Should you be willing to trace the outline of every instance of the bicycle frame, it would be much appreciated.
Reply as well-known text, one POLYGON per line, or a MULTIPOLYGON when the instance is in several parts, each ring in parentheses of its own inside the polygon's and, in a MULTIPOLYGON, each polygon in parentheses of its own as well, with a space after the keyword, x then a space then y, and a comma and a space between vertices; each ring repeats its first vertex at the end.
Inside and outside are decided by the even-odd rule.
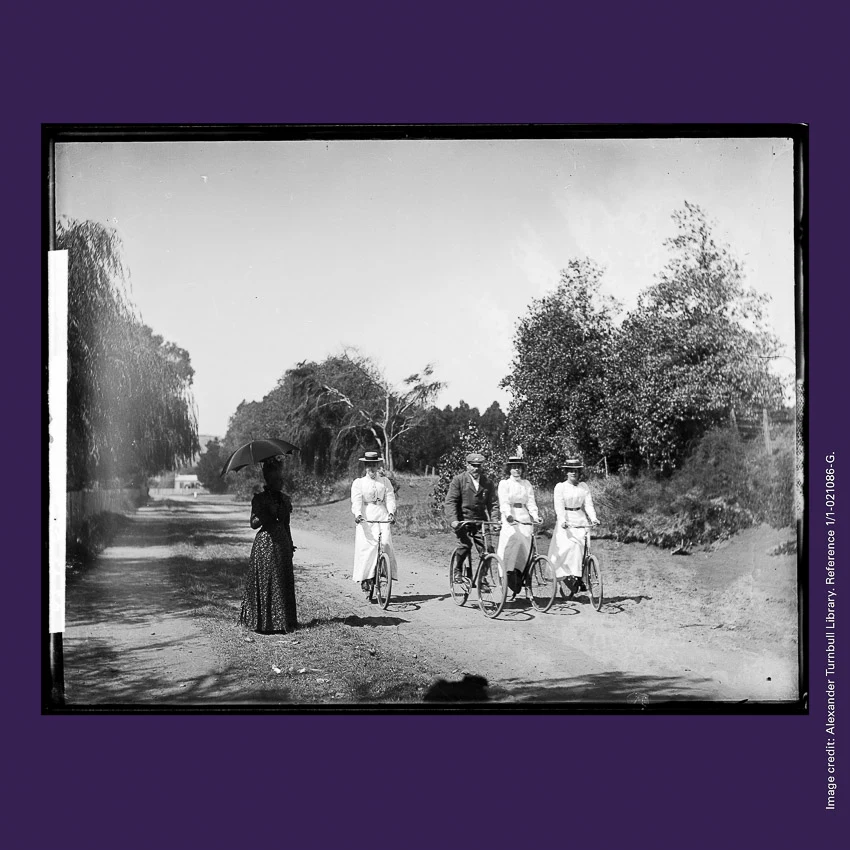
MULTIPOLYGON (((377 548, 376 565, 383 551, 382 546, 382 531, 379 527, 378 533, 377 548)), ((381 525, 388 524, 386 525, 393 524, 388 520, 368 520, 364 518, 362 522, 373 524, 381 525)), ((374 578, 374 571, 371 577, 374 578)))
POLYGON ((590 532, 593 526, 589 524, 568 524, 567 528, 572 528, 585 529, 586 531, 582 551, 582 575, 584 576, 586 569, 586 565, 587 559, 591 552, 590 548, 591 536, 590 532))
MULTIPOLYGON (((375 524, 379 526, 377 544, 377 549, 374 569, 369 579, 366 579, 370 582, 369 593, 369 600, 371 603, 376 585, 381 584, 378 580, 378 568, 383 554, 382 539, 382 530, 380 526, 385 524, 389 525, 392 524, 390 520, 366 520, 365 518, 361 521, 370 523, 370 525, 375 524)), ((392 585, 392 577, 390 573, 387 583, 387 594, 385 599, 381 599, 381 586, 378 587, 378 595, 382 606, 385 610, 389 603, 390 593, 392 585)))
POLYGON ((501 565, 501 560, 493 550, 492 537, 492 529, 501 524, 490 520, 462 520, 454 527, 475 526, 482 529, 484 537, 483 541, 476 535, 470 542, 470 549, 463 546, 457 548, 451 558, 449 579, 452 599, 458 605, 464 605, 473 586, 477 591, 479 606, 487 618, 497 617, 505 604, 507 589, 506 575, 501 565), (478 562, 473 571, 471 544, 475 544, 477 551, 479 542, 483 543, 478 554, 478 562), (492 577, 488 581, 488 574, 492 577))
MULTIPOLYGON (((530 570, 535 559, 538 554, 536 542, 536 530, 531 533, 529 552, 526 562, 522 570, 523 585, 525 585, 530 570)), ((514 524, 521 525, 530 526, 535 529, 540 527, 542 523, 527 522, 516 520, 514 524)))
POLYGON ((598 558, 591 553, 591 524, 568 524, 567 528, 582 528, 586 530, 583 546, 581 565, 581 579, 590 598, 592 606, 597 612, 601 609, 603 602, 603 589, 602 576, 598 558), (595 578, 590 578, 590 562, 592 558, 594 563, 595 578))
POLYGON ((470 550, 469 567, 472 574, 472 585, 475 586, 486 555, 496 550, 491 541, 492 532, 490 528, 483 530, 483 526, 500 526, 500 523, 489 520, 464 520, 460 522, 460 526, 467 525, 482 526, 482 530, 485 537, 484 551, 482 552, 475 547, 478 557, 478 562, 474 571, 472 571, 472 546, 470 550))

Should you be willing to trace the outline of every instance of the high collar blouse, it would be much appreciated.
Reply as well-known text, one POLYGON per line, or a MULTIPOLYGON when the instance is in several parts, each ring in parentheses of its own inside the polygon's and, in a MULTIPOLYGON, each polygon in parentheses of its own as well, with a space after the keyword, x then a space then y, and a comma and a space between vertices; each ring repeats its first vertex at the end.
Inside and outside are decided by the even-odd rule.
POLYGON ((586 485, 582 482, 576 485, 566 481, 556 485, 554 493, 554 501, 556 513, 559 521, 564 521, 565 511, 584 511, 586 515, 592 522, 596 522, 597 518, 590 492, 586 485))
POLYGON ((374 504, 384 504, 388 512, 394 513, 396 505, 394 490, 391 483, 387 478, 380 476, 374 479, 367 475, 354 480, 352 488, 352 512, 356 515, 360 513, 363 505, 374 504))
POLYGON ((522 505, 535 519, 539 516, 533 488, 530 482, 525 479, 516 480, 511 477, 500 482, 498 487, 499 509, 503 517, 513 514, 514 505, 522 505))

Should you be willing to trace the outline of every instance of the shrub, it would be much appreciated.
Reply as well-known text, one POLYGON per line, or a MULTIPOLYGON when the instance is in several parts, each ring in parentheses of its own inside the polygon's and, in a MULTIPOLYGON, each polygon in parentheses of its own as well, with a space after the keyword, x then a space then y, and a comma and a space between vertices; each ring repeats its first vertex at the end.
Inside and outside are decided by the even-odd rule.
POLYGON ((118 534, 126 525, 128 520, 125 516, 112 512, 102 512, 89 517, 75 534, 66 538, 66 563, 71 566, 81 566, 89 563, 109 546, 118 534))
POLYGON ((498 484, 501 477, 502 461, 509 456, 510 450, 506 443, 497 443, 483 433, 477 425, 471 422, 466 430, 458 434, 452 449, 441 457, 437 466, 438 477, 433 487, 430 502, 431 513, 436 518, 442 516, 444 500, 453 477, 466 469, 466 456, 472 452, 481 453, 486 459, 482 469, 483 473, 498 484))
MULTIPOLYGON (((294 499, 305 501, 323 501, 331 498, 337 488, 336 478, 330 475, 316 476, 296 465, 283 467, 283 490, 294 499)), ((255 465, 232 475, 228 488, 237 499, 249 501, 255 493, 262 491, 264 484, 261 465, 255 465)))
POLYGON ((781 529, 794 523, 794 457, 792 440, 786 435, 773 441, 773 450, 769 455, 760 441, 745 443, 734 429, 722 428, 707 433, 696 446, 681 470, 662 480, 647 471, 637 475, 626 474, 592 483, 591 489, 600 519, 614 537, 625 542, 644 542, 667 548, 682 545, 706 545, 728 537, 750 526, 764 522, 781 529))

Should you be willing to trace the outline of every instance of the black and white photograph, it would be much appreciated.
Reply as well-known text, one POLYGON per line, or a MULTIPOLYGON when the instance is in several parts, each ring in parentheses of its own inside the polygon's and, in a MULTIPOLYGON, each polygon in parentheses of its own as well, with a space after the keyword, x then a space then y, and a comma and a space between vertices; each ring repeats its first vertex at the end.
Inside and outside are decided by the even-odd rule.
POLYGON ((803 180, 807 131, 802 125, 291 125, 265 126, 45 125, 50 429, 49 710, 375 713, 801 712, 806 694, 804 525, 805 315, 803 180))

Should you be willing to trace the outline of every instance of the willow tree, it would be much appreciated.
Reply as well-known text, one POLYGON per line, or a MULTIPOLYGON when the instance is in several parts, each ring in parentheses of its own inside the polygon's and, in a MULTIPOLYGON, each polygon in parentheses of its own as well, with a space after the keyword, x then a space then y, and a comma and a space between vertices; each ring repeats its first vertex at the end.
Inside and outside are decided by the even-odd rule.
POLYGON ((68 250, 68 488, 79 489, 93 484, 140 479, 187 461, 199 450, 196 413, 191 388, 193 373, 188 353, 157 335, 141 321, 129 295, 129 271, 124 263, 121 239, 114 229, 99 223, 62 218, 57 225, 56 248, 68 250))

